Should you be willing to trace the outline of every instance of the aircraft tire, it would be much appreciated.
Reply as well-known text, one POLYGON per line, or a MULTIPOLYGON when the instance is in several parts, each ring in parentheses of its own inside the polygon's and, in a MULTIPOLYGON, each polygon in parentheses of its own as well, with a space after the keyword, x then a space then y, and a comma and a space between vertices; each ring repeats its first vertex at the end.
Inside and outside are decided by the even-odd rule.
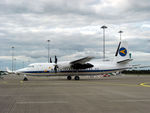
POLYGON ((75 76, 74 79, 76 80, 80 80, 80 77, 79 76, 75 76))
POLYGON ((28 78, 25 77, 23 80, 24 81, 28 81, 28 78))
POLYGON ((73 78, 71 76, 67 76, 67 80, 71 80, 73 78))

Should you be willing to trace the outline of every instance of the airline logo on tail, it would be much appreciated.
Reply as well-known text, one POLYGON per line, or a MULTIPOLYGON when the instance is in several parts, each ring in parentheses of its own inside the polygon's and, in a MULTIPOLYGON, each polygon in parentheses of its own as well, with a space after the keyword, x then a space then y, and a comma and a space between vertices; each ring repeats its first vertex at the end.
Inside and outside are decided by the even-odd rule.
POLYGON ((119 54, 122 56, 126 56, 127 52, 126 48, 122 47, 119 49, 119 54))

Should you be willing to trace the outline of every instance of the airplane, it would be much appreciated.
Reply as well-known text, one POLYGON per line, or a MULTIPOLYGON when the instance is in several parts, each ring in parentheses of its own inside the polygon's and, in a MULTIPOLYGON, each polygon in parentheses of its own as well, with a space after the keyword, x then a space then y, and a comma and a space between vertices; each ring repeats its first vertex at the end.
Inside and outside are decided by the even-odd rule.
MULTIPOLYGON (((92 76, 96 75, 112 73, 116 72, 120 72, 124 70, 132 68, 134 66, 129 65, 129 62, 133 60, 129 56, 128 45, 126 41, 120 41, 116 51, 114 59, 110 61, 104 60, 101 61, 96 63, 91 63, 91 60, 95 58, 91 56, 89 56, 79 59, 73 61, 69 61, 57 62, 57 58, 55 55, 55 61, 53 64, 52 62, 48 63, 35 63, 31 64, 24 68, 15 71, 12 73, 20 74, 24 74, 24 79, 22 80, 26 81, 28 80, 27 76, 67 76, 67 80, 71 80, 74 75, 74 77, 75 80, 80 80, 80 76, 92 76)), ((51 62, 51 57, 50 60, 51 62)))

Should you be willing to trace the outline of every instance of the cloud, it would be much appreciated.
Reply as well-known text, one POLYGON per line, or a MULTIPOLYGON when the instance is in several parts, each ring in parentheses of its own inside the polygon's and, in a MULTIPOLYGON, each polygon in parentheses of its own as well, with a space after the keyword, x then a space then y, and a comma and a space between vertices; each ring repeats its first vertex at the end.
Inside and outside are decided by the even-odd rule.
POLYGON ((133 54, 138 58, 135 60, 145 63, 145 62, 140 60, 140 57, 137 57, 141 51, 145 57, 145 60, 149 61, 148 57, 150 52, 149 49, 150 46, 149 41, 150 34, 149 30, 150 22, 149 20, 150 16, 149 10, 150 6, 150 2, 147 0, 139 1, 131 0, 133 1, 125 0, 77 0, 73 1, 65 0, 34 0, 30 1, 24 0, 1 0, 0 7, 0 46, 1 50, 0 55, 0 61, 3 61, 3 65, 9 66, 11 63, 11 47, 15 45, 15 56, 18 60, 18 65, 21 65, 23 61, 38 62, 47 62, 47 40, 50 39, 50 50, 51 56, 57 55, 60 60, 72 60, 86 56, 95 56, 97 58, 102 56, 102 29, 99 28, 103 25, 107 25, 108 29, 106 29, 106 57, 113 57, 117 47, 119 39, 119 35, 118 31, 123 29, 122 39, 128 40, 129 44, 129 48, 133 54))

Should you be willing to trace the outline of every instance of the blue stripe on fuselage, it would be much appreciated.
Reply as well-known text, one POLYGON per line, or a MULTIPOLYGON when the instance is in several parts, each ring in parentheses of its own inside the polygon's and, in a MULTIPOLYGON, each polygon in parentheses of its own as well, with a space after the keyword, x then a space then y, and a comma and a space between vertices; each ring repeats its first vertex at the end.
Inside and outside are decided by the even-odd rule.
MULTIPOLYGON (((83 73, 81 72, 108 72, 122 70, 127 68, 122 68, 120 69, 116 69, 102 70, 67 70, 57 71, 57 73, 68 73, 79 72, 83 73)), ((55 71, 45 71, 47 72, 41 71, 25 71, 21 73, 55 73, 55 71)))

